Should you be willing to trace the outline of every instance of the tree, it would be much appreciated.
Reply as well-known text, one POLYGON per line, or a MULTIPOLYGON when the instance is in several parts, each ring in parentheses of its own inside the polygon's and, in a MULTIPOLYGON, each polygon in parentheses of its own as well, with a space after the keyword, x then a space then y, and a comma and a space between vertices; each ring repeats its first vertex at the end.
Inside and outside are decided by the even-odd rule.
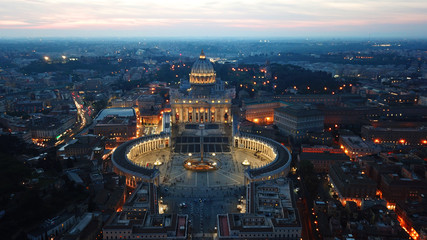
POLYGON ((97 112, 101 111, 102 109, 106 108, 106 107, 108 103, 106 99, 102 99, 102 100, 95 101, 93 104, 94 111, 97 112))

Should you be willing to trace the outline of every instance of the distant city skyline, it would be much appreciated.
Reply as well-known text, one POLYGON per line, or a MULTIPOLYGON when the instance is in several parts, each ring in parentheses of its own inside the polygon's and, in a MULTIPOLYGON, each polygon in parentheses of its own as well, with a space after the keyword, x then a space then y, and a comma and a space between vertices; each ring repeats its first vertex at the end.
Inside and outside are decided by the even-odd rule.
POLYGON ((185 0, 181 1, 161 0, 153 2, 131 0, 111 1, 102 0, 90 1, 77 0, 73 1, 63 0, 3 0, 0 12, 0 38, 17 37, 192 37, 292 37, 313 38, 320 37, 405 38, 427 38, 427 2, 423 0, 400 1, 396 0, 379 0, 375 1, 363 0, 356 1, 344 0, 311 0, 287 1, 280 0, 262 1, 255 0, 201 1, 185 0))

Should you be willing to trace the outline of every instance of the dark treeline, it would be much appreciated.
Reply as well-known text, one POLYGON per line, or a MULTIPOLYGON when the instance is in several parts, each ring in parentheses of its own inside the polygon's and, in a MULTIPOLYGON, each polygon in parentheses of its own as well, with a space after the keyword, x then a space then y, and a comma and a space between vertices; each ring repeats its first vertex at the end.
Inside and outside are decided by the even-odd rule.
POLYGON ((29 74, 33 73, 54 72, 63 72, 71 74, 73 70, 80 69, 85 69, 92 70, 103 73, 109 73, 119 71, 122 69, 128 69, 132 67, 144 66, 136 60, 131 58, 125 58, 118 62, 115 58, 101 57, 82 57, 75 61, 69 61, 65 62, 59 61, 49 61, 41 60, 32 62, 28 65, 22 68, 21 67, 21 72, 29 74))
POLYGON ((277 94, 285 93, 285 89, 296 87, 300 93, 327 93, 336 89, 338 84, 336 80, 328 73, 320 71, 313 71, 302 68, 297 66, 289 65, 272 64, 271 69, 273 76, 277 77, 276 88, 275 90, 277 94))

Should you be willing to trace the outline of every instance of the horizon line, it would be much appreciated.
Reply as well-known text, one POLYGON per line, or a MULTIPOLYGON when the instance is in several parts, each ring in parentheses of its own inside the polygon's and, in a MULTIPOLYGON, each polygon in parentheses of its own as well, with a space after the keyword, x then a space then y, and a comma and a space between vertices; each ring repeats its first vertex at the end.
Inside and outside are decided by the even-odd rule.
POLYGON ((282 40, 301 40, 305 41, 318 40, 345 40, 370 41, 382 40, 397 41, 420 41, 427 40, 427 36, 420 37, 410 36, 403 37, 393 36, 388 37, 386 36, 379 36, 375 37, 369 36, 314 36, 310 37, 298 36, 214 36, 216 37, 208 36, 203 37, 199 36, 119 36, 121 37, 115 36, 25 36, 0 36, 0 40, 70 40, 183 40, 188 41, 195 40, 193 41, 206 40, 247 40, 268 41, 275 40, 273 41, 282 40))

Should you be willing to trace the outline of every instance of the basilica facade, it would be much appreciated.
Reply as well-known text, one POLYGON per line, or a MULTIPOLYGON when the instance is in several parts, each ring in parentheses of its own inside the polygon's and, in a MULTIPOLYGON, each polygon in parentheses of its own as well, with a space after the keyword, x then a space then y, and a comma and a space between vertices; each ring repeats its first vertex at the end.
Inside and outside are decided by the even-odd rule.
POLYGON ((193 64, 189 78, 190 88, 171 89, 170 93, 171 103, 171 122, 177 124, 184 123, 227 123, 231 122, 231 104, 232 100, 235 96, 235 88, 227 88, 225 83, 216 77, 216 73, 211 62, 206 57, 202 50, 199 59, 193 64))

